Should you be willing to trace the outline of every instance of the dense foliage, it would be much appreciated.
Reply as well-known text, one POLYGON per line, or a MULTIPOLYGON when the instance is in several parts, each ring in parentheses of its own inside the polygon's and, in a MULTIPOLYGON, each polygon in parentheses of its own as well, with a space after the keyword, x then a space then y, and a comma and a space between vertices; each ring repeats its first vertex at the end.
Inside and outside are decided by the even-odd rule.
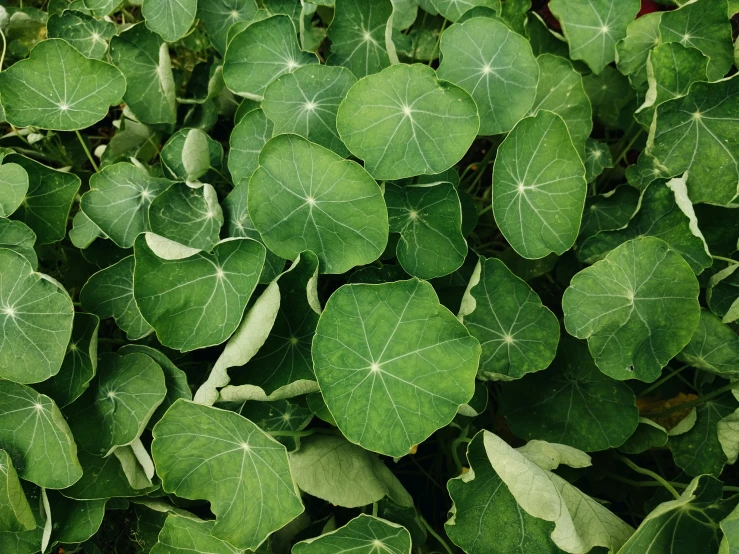
POLYGON ((0 553, 303 554, 455 554, 736 554, 739 550, 739 264, 739 79, 734 44, 738 0, 203 0, 15 0, 0 10, 0 553))

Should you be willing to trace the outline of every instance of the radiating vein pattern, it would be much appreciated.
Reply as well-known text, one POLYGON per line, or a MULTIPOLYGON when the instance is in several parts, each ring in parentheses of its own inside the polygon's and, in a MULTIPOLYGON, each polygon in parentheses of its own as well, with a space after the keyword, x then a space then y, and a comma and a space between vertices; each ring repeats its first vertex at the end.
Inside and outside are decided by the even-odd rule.
POLYGON ((404 527, 377 517, 362 514, 344 526, 330 533, 324 534, 319 537, 298 543, 293 547, 292 554, 343 554, 347 553, 358 554, 411 554, 411 535, 404 527))

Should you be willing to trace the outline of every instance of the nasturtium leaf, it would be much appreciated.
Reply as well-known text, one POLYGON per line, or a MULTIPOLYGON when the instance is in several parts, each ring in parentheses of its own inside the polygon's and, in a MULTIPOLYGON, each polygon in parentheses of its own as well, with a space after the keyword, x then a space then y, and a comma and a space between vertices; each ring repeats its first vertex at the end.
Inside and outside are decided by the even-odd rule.
POLYGON ((34 245, 36 241, 36 235, 29 227, 22 222, 0 218, 0 248, 4 248, 15 251, 27 259, 34 270, 38 265, 37 255, 34 249, 34 245))
POLYGON ((442 34, 440 46, 442 61, 437 71, 439 78, 450 82, 462 88, 472 96, 478 109, 480 120, 479 134, 486 135, 500 134, 511 130, 515 125, 531 108, 537 95, 537 84, 539 77, 539 68, 527 39, 510 30, 503 22, 490 18, 482 17, 455 24, 442 34))
POLYGON ((101 229, 81 210, 74 215, 72 229, 70 229, 68 235, 71 243, 76 247, 82 249, 86 249, 97 239, 105 236, 101 229))
POLYGON ((331 296, 320 319, 313 343, 312 353, 316 377, 328 407, 347 439, 369 450, 392 456, 402 456, 452 419, 461 405, 469 401, 474 391, 474 379, 480 355, 480 345, 445 307, 440 305, 432 286, 426 282, 414 279, 379 285, 344 285, 331 296))
POLYGON ((641 75, 641 79, 646 79, 646 64, 650 51, 661 42, 659 28, 662 12, 659 11, 642 15, 628 24, 626 31, 626 36, 619 41, 616 46, 617 53, 616 62, 619 71, 623 74, 629 76, 637 74, 641 75))
POLYGON ((81 185, 80 178, 73 174, 55 170, 40 163, 23 156, 12 154, 5 157, 4 162, 20 165, 28 175, 28 191, 21 205, 13 214, 13 218, 23 221, 27 225, 35 232, 38 244, 45 244, 55 242, 63 239, 66 233, 67 222, 72 203, 81 185))
POLYGON ((481 258, 468 285, 460 312, 460 319, 482 346, 482 355, 478 371, 480 377, 485 379, 502 380, 518 379, 529 373, 539 371, 549 366, 555 355, 560 334, 558 319, 547 307, 543 306, 537 294, 521 279, 512 273, 501 260, 481 258))
POLYGON ((639 415, 636 407, 634 394, 629 387, 601 373, 593 361, 584 342, 566 336, 560 344, 557 355, 551 367, 540 374, 525 376, 522 380, 504 384, 502 396, 502 409, 512 433, 526 439, 539 439, 568 445, 587 452, 603 450, 620 446, 633 434, 637 427, 639 415))
POLYGON ((96 19, 83 13, 72 11, 66 11, 59 15, 50 15, 47 25, 47 33, 49 38, 60 38, 65 40, 87 58, 103 59, 108 49, 108 43, 116 34, 116 26, 110 22, 96 19))
POLYGON ((666 445, 668 440, 668 436, 667 432, 663 427, 649 419, 640 417, 636 431, 628 438, 626 442, 619 447, 619 450, 628 454, 639 454, 648 450, 654 447, 662 447, 666 445))
POLYGON ((638 209, 624 229, 601 232, 591 237, 584 242, 578 254, 581 260, 591 264, 601 259, 616 247, 631 239, 650 236, 662 239, 675 251, 682 255, 696 274, 700 273, 714 262, 707 251, 703 238, 693 235, 691 221, 681 210, 676 201, 675 195, 662 179, 651 183, 642 193, 638 209))
POLYGON ((421 278, 428 279, 447 275, 457 270, 463 263, 467 254, 467 243, 462 233, 462 216, 460 200, 455 186, 447 181, 434 184, 424 184, 400 186, 389 183, 385 184, 385 200, 387 204, 390 233, 400 233, 396 251, 399 263, 408 274, 421 278))
POLYGON ((593 182, 605 169, 614 167, 611 153, 607 144, 588 138, 585 147, 585 156, 586 178, 588 183, 593 182))
POLYGON ((451 510, 451 517, 445 524, 445 530, 450 539, 468 554, 509 554, 513 553, 558 554, 562 552, 553 542, 550 536, 555 527, 552 523, 532 516, 522 509, 490 464, 483 442, 483 433, 478 433, 469 444, 467 451, 469 471, 458 477, 448 481, 447 488, 454 504, 451 510))
POLYGON ((223 148, 220 143, 210 138, 206 133, 199 129, 186 129, 180 130, 171 137, 162 149, 161 158, 169 173, 177 180, 193 181, 204 175, 207 170, 206 164, 214 168, 221 168, 223 156, 223 148), (204 149, 207 144, 207 155, 204 149))
POLYGON ((555 113, 563 119, 570 134, 573 144, 582 157, 592 128, 592 111, 590 102, 584 88, 581 75, 574 69, 569 61, 563 58, 549 54, 542 54, 537 59, 539 74, 536 97, 529 114, 535 114, 540 110, 547 110, 555 113))
POLYGON ((228 168, 235 184, 248 184, 248 180, 256 169, 259 163, 259 154, 266 143, 273 135, 274 129, 274 124, 265 114, 263 110, 258 108, 243 116, 234 127, 230 137, 230 148, 228 160, 228 168))
POLYGON ((566 125, 562 118, 552 112, 541 110, 535 116, 523 118, 499 146, 493 172, 493 214, 502 234, 521 257, 532 259, 543 258, 551 252, 561 255, 573 245, 579 230, 586 193, 585 168, 576 149, 573 145, 566 125))
POLYGON ((50 39, 39 42, 33 49, 29 58, 18 62, 0 74, 0 92, 6 119, 18 127, 35 126, 47 129, 66 131, 83 129, 96 123, 105 117, 110 105, 119 103, 126 89, 126 80, 118 69, 104 62, 86 58, 67 42, 61 39, 50 39))
POLYGON ((720 526, 723 536, 719 550, 719 554, 737 554, 739 551, 739 526, 737 525, 739 517, 739 507, 735 507, 733 511, 720 522, 720 526))
POLYGON ((170 186, 171 182, 165 179, 152 177, 146 169, 126 162, 107 166, 90 177, 90 190, 83 195, 80 201, 81 210, 109 238, 122 248, 130 248, 139 234, 150 230, 149 223, 149 207, 154 199, 170 186))
POLYGON ((451 167, 462 158, 477 133, 479 121, 473 99, 462 89, 450 83, 438 80, 434 71, 429 67, 418 64, 411 65, 399 64, 363 79, 353 86, 340 106, 337 117, 337 124, 340 136, 350 151, 365 162, 365 168, 377 179, 399 179, 425 174, 437 174, 451 167))
POLYGON ((353 161, 344 160, 335 153, 296 135, 278 135, 266 143, 259 156, 260 165, 251 178, 248 191, 249 214, 255 227, 270 250, 285 259, 293 259, 303 250, 311 250, 318 255, 322 271, 328 273, 342 273, 357 265, 367 264, 378 258, 386 246, 388 233, 387 212, 380 188, 365 170, 353 161))
POLYGON ((718 317, 704 308, 701 312, 700 322, 687 346, 676 357, 694 367, 726 377, 739 374, 739 336, 727 325, 721 322, 718 317))
POLYGON ((41 488, 26 482, 22 484, 22 491, 28 502, 33 517, 35 522, 33 529, 29 530, 22 529, 15 531, 0 530, 0 549, 4 552, 11 552, 14 554, 37 554, 39 553, 43 535, 45 530, 45 520, 41 508, 41 488))
POLYGON ((133 290, 134 256, 128 256, 122 260, 92 275, 80 292, 80 300, 85 310, 95 314, 102 319, 113 318, 120 329, 125 332, 129 340, 138 340, 150 334, 153 329, 142 316, 134 299, 133 290))
POLYGON ((144 496, 156 490, 159 487, 151 487, 136 489, 131 486, 118 458, 114 455, 103 457, 92 455, 81 449, 79 455, 79 461, 83 471, 82 477, 70 487, 60 491, 66 497, 78 500, 102 500, 112 498, 124 498, 140 496, 144 496))
POLYGON ((77 449, 71 431, 55 403, 49 397, 39 394, 29 387, 6 380, 0 380, 0 448, 9 454, 20 478, 46 488, 60 489, 70 486, 80 478, 82 471, 77 456, 77 449))
POLYGON ((75 312, 72 333, 61 368, 57 374, 36 386, 38 391, 51 397, 59 407, 63 407, 73 402, 84 392, 95 375, 98 362, 98 332, 100 320, 96 315, 80 312, 75 312))
POLYGON ((147 27, 161 36, 167 42, 174 42, 184 37, 192 25, 195 19, 198 2, 197 0, 143 0, 142 13, 145 19, 147 27))
POLYGON ((163 528, 159 534, 157 542, 150 551, 151 554, 186 554, 194 552, 199 552, 211 554, 240 554, 242 551, 212 535, 212 530, 214 525, 213 521, 202 521, 191 517, 187 517, 173 513, 168 513, 163 528))
MULTIPOLYGON (((483 431, 484 448, 493 469, 507 487, 522 509, 532 516, 556 524, 551 538, 557 546, 566 552, 585 554, 598 545, 617 552, 633 533, 633 529, 598 502, 585 494, 558 475, 549 471, 561 463, 556 461, 549 466, 541 467, 525 453, 514 449, 497 436, 487 431, 483 431)), ((559 447, 545 443, 541 446, 559 447)), ((580 452, 574 449, 573 455, 580 452)), ((565 458, 562 463, 568 463, 565 458)))
POLYGON ((626 126, 630 125, 633 115, 630 108, 626 109, 629 104, 636 102, 636 93, 631 86, 628 78, 623 75, 614 68, 608 64, 600 74, 591 73, 583 77, 583 85, 590 100, 594 116, 598 119, 608 128, 626 130, 623 124, 627 119, 626 126))
POLYGON ((400 482, 376 455, 338 436, 317 434, 301 439, 300 449, 289 455, 291 473, 298 487, 304 492, 327 501, 334 505, 349 508, 355 508, 377 502, 386 496, 403 506, 413 506, 413 500, 400 482))
POLYGON ((339 137, 336 128, 336 115, 339 105, 351 87, 356 83, 356 79, 350 71, 341 67, 331 67, 323 65, 308 65, 275 79, 266 89, 262 106, 264 113, 274 124, 274 134, 287 133, 295 133, 331 150, 344 157, 348 156, 349 152, 339 137))
POLYGON ((254 549, 272 532, 282 527, 303 512, 304 508, 291 477, 285 448, 248 420, 234 413, 178 399, 153 429, 152 455, 164 489, 182 498, 208 500, 217 519, 211 534, 239 548, 254 549))
POLYGON ((659 554, 670 551, 677 552, 676 548, 689 552, 717 552, 720 539, 719 522, 731 511, 732 502, 722 500, 722 483, 711 476, 703 475, 693 479, 678 499, 668 501, 660 504, 646 516, 636 531, 619 551, 619 554, 659 554))
POLYGON ((34 530, 36 526, 35 518, 21 485, 19 478, 8 453, 4 450, 0 450, 0 532, 20 532, 34 530))
POLYGON ((86 392, 73 404, 64 411, 79 445, 93 455, 109 456, 114 448, 127 445, 139 438, 151 416, 164 398, 166 393, 164 374, 160 366, 151 357, 139 352, 135 352, 125 355, 105 354, 101 357, 96 378, 86 392))
POLYGON ((149 30, 144 24, 140 23, 128 29, 111 40, 110 53, 113 62, 125 76, 128 84, 123 100, 141 122, 152 124, 167 123, 175 123, 177 118, 177 105, 175 95, 175 83, 172 71, 168 44, 155 33, 149 30))
POLYGON ((16 163, 7 163, 0 166, 0 217, 7 217, 17 210, 22 203, 29 189, 29 178, 28 174, 24 168, 16 163))
POLYGON ((155 330, 160 341, 163 345, 183 351, 187 351, 219 344, 226 340, 237 328, 247 303, 256 285, 264 263, 265 247, 251 239, 237 239, 221 242, 214 247, 212 253, 199 252, 186 257, 174 259, 162 259, 148 245, 148 234, 139 236, 135 245, 134 295, 136 303, 143 316, 155 330))
POLYGON ((211 251, 213 247, 219 240, 219 235, 224 219, 215 189, 209 184, 204 184, 200 186, 193 186, 183 183, 176 183, 152 200, 148 213, 152 232, 183 245, 200 250, 211 251))
POLYGON ((58 492, 50 490, 46 492, 49 504, 52 524, 51 543, 63 543, 67 544, 78 543, 86 541, 96 533, 101 526, 105 512, 106 500, 78 501, 66 497, 58 492))
POLYGON ((576 274, 562 299, 565 326, 568 332, 577 338, 587 338, 590 351, 601 371, 613 378, 621 380, 634 378, 648 382, 655 380, 669 360, 681 351, 690 340, 700 318, 698 298, 699 287, 690 265, 663 240, 653 237, 643 237, 625 242, 613 250, 602 260, 576 274))
POLYGON ((21 383, 35 383, 43 381, 59 372, 71 334, 74 309, 71 299, 65 289, 58 283, 45 275, 35 272, 29 261, 18 252, 0 247, 0 319, 3 331, 0 340, 0 377, 21 383))
POLYGON ((714 83, 694 82, 686 96, 668 101, 657 107, 647 143, 646 153, 655 158, 657 167, 672 176, 688 172, 687 186, 690 199, 695 203, 727 204, 736 197, 739 179, 739 160, 735 154, 739 145, 739 104, 736 100, 739 95, 739 78, 734 77, 714 83))
POLYGON ((331 42, 330 55, 327 60, 328 65, 342 66, 349 69, 358 79, 378 72, 391 65, 387 50, 385 36, 388 21, 393 11, 391 0, 340 0, 335 8, 334 16, 328 31, 328 37, 331 42))
POLYGON ((662 14, 659 29, 662 42, 678 42, 685 46, 696 48, 709 58, 708 62, 707 77, 713 81, 723 78, 732 65, 733 61, 732 34, 732 26, 727 16, 725 0, 698 0, 688 3, 679 9, 662 14))
POLYGON ((478 7, 484 7, 493 9, 500 12, 501 4, 501 0, 429 0, 434 8, 445 18, 451 21, 455 22, 468 11, 478 7))
MULTIPOLYGON (((312 420, 314 416, 303 398, 283 399, 271 401, 244 401, 237 405, 237 409, 229 408, 253 422, 268 434, 274 432, 291 432, 303 430, 312 420)), ((274 438, 286 447, 289 453, 301 448, 302 440, 300 436, 289 436, 289 434, 282 436, 278 434, 274 438)), ((220 403, 218 407, 228 407, 220 403)))
POLYGON ((302 51, 299 46, 294 25, 288 16, 276 15, 252 24, 243 31, 237 34, 229 44, 224 60, 223 77, 228 88, 235 94, 256 100, 262 100, 266 88, 275 79, 285 73, 292 72, 305 65, 319 63, 315 54, 302 51))
POLYGON ((730 323, 739 318, 739 272, 735 271, 739 269, 739 265, 735 264, 730 264, 724 269, 717 272, 709 279, 707 293, 707 303, 713 313, 722 318, 722 322, 726 323, 730 323))
POLYGON ((629 166, 625 172, 625 176, 629 185, 639 190, 643 190, 653 181, 659 178, 668 177, 657 164, 655 159, 644 151, 642 151, 637 160, 636 164, 629 166))
POLYGON ((341 528, 312 539, 305 540, 294 545, 291 554, 340 554, 348 552, 359 554, 372 554, 376 552, 381 552, 389 554, 411 554, 411 536, 407 529, 389 521, 365 514, 361 514, 341 528))
POLYGON ((198 3, 198 17, 202 23, 214 47, 223 56, 226 51, 228 29, 237 22, 251 22, 257 14, 259 8, 254 0, 208 0, 198 3))

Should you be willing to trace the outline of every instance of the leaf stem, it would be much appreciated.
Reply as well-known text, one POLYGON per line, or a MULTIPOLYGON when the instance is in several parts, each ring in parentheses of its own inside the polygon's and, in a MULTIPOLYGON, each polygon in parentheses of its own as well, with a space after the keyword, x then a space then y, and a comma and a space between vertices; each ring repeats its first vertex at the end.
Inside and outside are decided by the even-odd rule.
POLYGON ((645 396, 672 378, 679 375, 683 370, 689 367, 689 364, 686 364, 681 367, 671 372, 671 373, 655 382, 647 388, 638 394, 637 397, 641 397, 645 396))
POLYGON ((448 20, 445 19, 439 32, 438 38, 431 52, 429 61, 427 65, 430 67, 435 59, 434 57, 438 48, 440 43, 441 37, 445 29, 448 20))
POLYGON ((266 433, 273 437, 302 437, 309 436, 316 433, 316 429, 309 429, 311 430, 299 431, 288 431, 282 430, 270 431, 266 433))
POLYGON ((83 149, 95 172, 99 172, 99 168, 82 137, 78 130, 75 130, 75 132, 83 149))
POLYGON ((448 554, 453 554, 452 550, 443 538, 434 530, 423 516, 419 512, 419 518, 421 522, 427 530, 444 548, 448 554))
POLYGON ((718 260, 723 261, 729 264, 739 264, 739 261, 729 258, 721 256, 712 255, 713 260, 718 260))
POLYGON ((2 68, 6 52, 7 42, 6 43, 6 38, 2 30, 0 30, 0 36, 2 39, 3 45, 2 49, 2 53, 0 56, 0 71, 2 71, 2 68))
MULTIPOLYGON (((605 475, 609 478, 622 483, 637 487, 661 487, 664 485, 657 481, 641 481, 629 479, 613 473, 608 473, 605 475)), ((673 487, 677 489, 683 489, 687 487, 687 485, 681 483, 669 482, 673 487)))
POLYGON ((373 502, 372 505, 372 516, 377 517, 378 515, 378 502, 373 502))
POLYGON ((659 412, 645 414, 646 416, 653 417, 663 417, 670 414, 687 409, 700 405, 736 388, 739 388, 739 379, 736 382, 730 383, 696 399, 667 409, 659 412))
POLYGON ((658 474, 645 468, 638 466, 626 457, 619 454, 614 454, 614 458, 625 464, 631 469, 636 472, 653 478, 663 486, 677 499, 681 496, 674 487, 666 480, 658 474))

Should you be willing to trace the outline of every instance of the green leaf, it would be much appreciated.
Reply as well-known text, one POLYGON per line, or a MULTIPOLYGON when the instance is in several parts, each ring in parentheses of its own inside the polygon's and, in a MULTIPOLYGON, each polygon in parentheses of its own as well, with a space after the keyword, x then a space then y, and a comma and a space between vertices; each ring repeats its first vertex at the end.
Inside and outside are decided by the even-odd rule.
POLYGON ((478 372, 480 378, 496 380, 509 380, 521 378, 527 373, 539 371, 549 366, 555 355, 559 338, 559 324, 556 317, 547 307, 543 306, 538 296, 526 283, 511 272, 501 260, 481 258, 469 283, 463 300, 459 318, 482 346, 482 356, 478 372))
POLYGON ((659 554, 678 548, 686 552, 717 552, 720 532, 718 522, 731 511, 731 502, 721 500, 722 492, 722 483, 710 476, 704 475, 692 480, 678 499, 662 503, 649 513, 618 554, 659 554))
POLYGON ((666 430, 658 424, 646 418, 639 417, 639 426, 630 438, 618 448, 623 452, 629 454, 640 454, 654 447, 660 448, 666 446, 668 439, 668 435, 666 430))
POLYGON ((172 184, 168 180, 151 176, 145 168, 129 163, 123 162, 107 166, 90 177, 90 190, 83 195, 80 201, 80 206, 85 215, 109 238, 122 248, 131 248, 139 234, 150 230, 149 223, 149 207, 154 199, 167 189, 172 184))
POLYGON ((181 158, 186 180, 189 181, 195 181, 204 175, 210 167, 209 139, 208 135, 199 129, 195 128, 189 130, 186 135, 182 148, 181 158))
POLYGON ((668 101, 657 107, 649 135, 646 152, 655 158, 659 168, 670 175, 677 175, 688 172, 688 193, 694 203, 704 202, 722 205, 728 204, 736 197, 739 178, 739 161, 735 155, 738 146, 739 114, 739 104, 734 100, 739 94, 739 79, 731 78, 714 83, 694 83, 685 97, 668 101))
POLYGON ((515 552, 537 554, 559 554, 563 552, 553 543, 550 536, 555 527, 552 523, 532 516, 522 509, 491 465, 485 450, 483 433, 478 433, 469 444, 467 451, 469 471, 448 481, 447 488, 454 504, 451 510, 451 517, 445 524, 445 530, 450 539, 468 554, 510 554, 515 552))
POLYGON ((587 452, 603 450, 620 446, 636 431, 639 417, 634 394, 629 387, 602 374, 597 368, 584 343, 567 336, 561 342, 555 360, 551 367, 541 374, 526 376, 519 381, 504 384, 502 399, 502 409, 511 430, 516 435, 529 440, 535 438, 568 445, 587 452))
POLYGON ((400 239, 396 249, 398 261, 407 273, 420 278, 429 279, 450 274, 461 267, 467 254, 467 243, 462 233, 462 214, 460 200, 455 186, 447 181, 434 183, 400 186, 389 183, 385 184, 385 200, 387 204, 390 233, 400 233, 400 239))
POLYGON ((198 0, 144 0, 141 12, 145 19, 147 27, 159 35, 167 42, 174 42, 184 37, 194 22, 197 8, 198 0))
POLYGON ((341 137, 352 154, 365 161, 365 167, 376 179, 391 180, 426 174, 437 174, 451 167, 461 159, 474 139, 479 125, 476 107, 472 98, 463 90, 449 83, 438 80, 434 71, 427 66, 398 64, 363 79, 353 86, 340 106, 337 117, 337 126, 341 137))
POLYGON ((104 62, 86 58, 63 39, 49 39, 38 43, 32 50, 29 58, 18 62, 0 74, 0 91, 7 120, 18 127, 35 126, 47 129, 70 131, 89 127, 104 118, 108 112, 109 106, 119 103, 126 89, 126 80, 116 68, 104 62))
POLYGON ((20 207, 25 197, 29 189, 29 178, 25 169, 21 166, 15 163, 7 163, 0 166, 0 191, 2 191, 0 198, 0 217, 8 217, 20 207))
POLYGON ((59 542, 67 544, 78 543, 86 541, 96 534, 102 523, 105 512, 106 500, 78 501, 64 497, 59 492, 46 490, 50 509, 50 517, 52 524, 51 543, 59 542))
POLYGON ((71 334, 74 308, 70 297, 61 285, 44 274, 37 273, 22 255, 14 251, 0 248, 0 318, 3 330, 0 340, 0 377, 23 383, 35 383, 43 381, 59 372, 71 334))
MULTIPOLYGON (((294 399, 283 399, 272 401, 245 401, 240 403, 234 411, 254 422, 264 431, 268 433, 283 431, 302 431, 312 420, 314 416, 302 397, 294 399)), ((301 437, 277 434, 274 438, 286 447, 289 452, 298 450, 302 445, 301 437)), ((220 407, 224 407, 223 403, 220 407)))
POLYGON ((233 25, 239 22, 249 22, 253 21, 258 11, 257 3, 253 0, 209 0, 205 2, 199 2, 197 15, 204 27, 214 47, 223 56, 226 51, 228 30, 233 25))
POLYGON ((21 220, 33 230, 37 237, 38 244, 45 244, 55 242, 63 239, 66 233, 67 222, 72 203, 81 185, 80 178, 73 174, 55 170, 23 156, 12 154, 5 158, 5 162, 20 165, 28 174, 29 187, 25 198, 18 209, 13 215, 14 219, 21 220))
POLYGON ((628 183, 633 187, 639 190, 643 190, 653 181, 657 179, 667 177, 657 165, 656 162, 646 151, 642 151, 637 160, 637 163, 628 167, 625 172, 628 183))
POLYGON ((34 270, 38 265, 38 261, 34 246, 36 239, 36 235, 28 226, 21 222, 0 218, 0 248, 5 248, 16 252, 26 258, 34 270))
POLYGON ((613 378, 621 380, 633 378, 648 382, 654 381, 660 374, 662 369, 690 340, 700 318, 698 298, 699 287, 689 264, 663 241, 653 237, 644 237, 625 242, 613 250, 602 260, 575 275, 562 300, 565 326, 568 332, 577 338, 587 338, 590 351, 601 371, 613 378))
POLYGON ((4 450, 0 450, 0 531, 16 533, 34 530, 36 526, 35 518, 21 485, 19 478, 8 453, 4 450))
POLYGON ((56 375, 37 385, 36 389, 40 392, 49 396, 61 407, 67 406, 75 400, 86 390, 96 373, 98 361, 98 333, 100 322, 99 318, 95 315, 75 311, 72 333, 60 371, 56 375))
POLYGON ((170 138, 162 149, 161 156, 163 162, 169 172, 176 180, 193 181, 202 176, 209 167, 218 168, 222 166, 223 148, 220 143, 212 139, 202 131, 195 129, 181 129, 170 138), (203 143, 207 143, 207 150, 210 161, 206 163, 203 143), (199 156, 198 160, 191 159, 194 154, 199 156))
POLYGON ((500 14, 501 8, 501 4, 500 0, 429 0, 435 9, 445 18, 451 21, 455 22, 464 14, 468 11, 477 7, 485 7, 494 9, 500 14))
POLYGON ((604 169, 613 168, 613 162, 610 150, 607 144, 588 138, 586 142, 585 154, 586 179, 588 183, 592 182, 602 173, 604 169))
POLYGON ((122 0, 72 0, 72 2, 69 6, 69 9, 75 10, 100 18, 111 15, 122 3, 122 0))
POLYGON ((312 352, 316 377, 328 407, 347 439, 369 450, 392 456, 402 456, 452 419, 460 406, 471 400, 474 390, 474 379, 480 354, 479 344, 445 307, 441 306, 432 287, 426 282, 415 279, 379 285, 345 285, 331 296, 319 321, 312 352))
POLYGON ((375 552, 381 552, 389 554, 411 554, 411 538, 409 533, 404 527, 376 517, 365 514, 361 514, 341 528, 313 539, 309 539, 298 543, 292 548, 292 554, 337 554, 352 552, 358 554, 371 554, 375 552))
POLYGON ((608 128, 627 130, 623 124, 626 120, 626 126, 630 125, 633 117, 631 111, 633 107, 628 104, 636 102, 636 93, 630 84, 629 79, 609 65, 605 67, 600 74, 591 73, 583 77, 583 84, 590 100, 594 115, 608 128))
POLYGON ((151 487, 136 489, 131 486, 118 458, 113 455, 106 457, 98 457, 81 450, 79 454, 79 461, 83 471, 82 477, 72 486, 61 491, 64 496, 78 500, 104 500, 112 498, 126 498, 149 495, 159 487, 151 487))
POLYGON ((272 532, 280 528, 302 513, 304 509, 291 477, 285 448, 260 430, 255 424, 237 414, 178 399, 154 428, 152 451, 158 474, 162 479, 164 489, 182 498, 208 500, 217 518, 211 534, 239 548, 255 549, 272 532))
POLYGON ((311 495, 329 502, 333 505, 349 508, 356 508, 377 502, 386 496, 403 506, 413 506, 413 500, 400 482, 376 455, 337 436, 317 434, 301 439, 300 449, 290 454, 290 470, 296 483, 301 490, 311 495))
POLYGON ((85 310, 95 314, 102 319, 114 318, 116 323, 126 334, 129 340, 138 340, 150 334, 154 330, 142 316, 134 299, 133 288, 134 256, 127 256, 122 260, 92 275, 80 292, 80 300, 85 310))
POLYGON ((295 133, 335 152, 342 157, 347 157, 349 153, 338 135, 336 128, 336 115, 340 103, 352 86, 356 83, 356 79, 349 70, 339 67, 331 67, 319 65, 308 65, 275 79, 266 89, 262 106, 264 113, 274 124, 274 134, 287 133, 295 133))
POLYGON ((438 69, 438 77, 462 88, 470 94, 476 103, 480 118, 479 134, 486 135, 498 134, 510 131, 515 125, 531 108, 537 95, 537 82, 539 78, 539 68, 527 40, 511 30, 501 21, 485 17, 478 17, 451 26, 442 36, 440 46, 442 61, 438 69), (470 44, 474 44, 476 48, 470 48, 470 44))
POLYGON ((739 513, 739 508, 734 508, 734 510, 720 522, 720 528, 724 535, 722 539, 719 554, 736 554, 739 545, 737 533, 737 516, 739 513))
POLYGON ((41 511, 41 489, 29 483, 23 483, 23 492, 28 500, 33 517, 36 522, 32 530, 22 530, 14 532, 0 531, 0 549, 15 554, 37 554, 40 548, 45 525, 45 519, 41 511))
POLYGON ((242 551, 215 537, 211 533, 215 523, 211 521, 204 521, 179 515, 175 513, 169 513, 156 543, 150 551, 151 554, 186 554, 192 552, 206 552, 210 554, 240 554, 242 551))
POLYGON ((236 185, 248 185, 248 180, 256 169, 259 163, 259 154, 266 143, 273 135, 274 125, 272 121, 268 119, 263 110, 258 108, 243 116, 241 120, 236 124, 230 136, 230 148, 228 160, 228 168, 236 185))
MULTIPOLYGON (((151 124, 166 123, 175 123, 177 118, 177 104, 175 96, 175 83, 172 71, 168 44, 163 41, 157 34, 149 30, 144 24, 140 23, 131 27, 112 39, 110 47, 111 59, 127 79, 128 86, 123 99, 129 108, 142 122, 151 124)), ((152 0, 147 0, 147 4, 152 0)))
POLYGON ((379 257, 387 243, 387 214, 381 190, 370 176, 355 162, 344 160, 336 154, 297 135, 278 135, 266 143, 259 156, 260 165, 251 178, 248 193, 249 215, 268 248, 282 258, 293 259, 303 250, 311 250, 319 256, 322 271, 328 273, 342 273, 357 265, 370 263, 379 257))
POLYGON ((80 249, 87 249, 96 239, 105 237, 105 235, 101 230, 84 212, 80 210, 75 215, 73 219, 73 227, 69 231, 69 238, 71 243, 76 247, 80 249))
POLYGON ((739 318, 739 287, 739 275, 736 271, 739 267, 737 264, 732 264, 713 275, 709 280, 707 294, 707 302, 712 312, 721 317, 723 323, 730 323, 739 318))
POLYGON ((739 338, 733 330, 708 310, 702 309, 700 322, 687 346, 676 356, 682 361, 700 369, 728 377, 739 373, 739 338))
POLYGON ((59 38, 63 39, 73 46, 85 57, 97 59, 103 59, 108 50, 109 41, 116 35, 117 31, 113 23, 95 18, 82 13, 71 11, 65 11, 59 15, 55 14, 50 16, 47 25, 47 34, 49 38, 59 38))
POLYGON ((639 75, 639 79, 646 80, 646 64, 650 51, 661 42, 659 29, 662 13, 660 11, 643 15, 628 24, 626 31, 626 36, 619 41, 616 46, 617 53, 616 62, 619 71, 626 76, 639 75))
POLYGON ((82 471, 77 456, 77 450, 72 433, 57 406, 49 397, 39 394, 29 387, 6 380, 0 380, 0 447, 8 453, 21 478, 46 488, 61 489, 70 486, 80 478, 82 471))
POLYGON ((161 258, 150 248, 153 240, 148 234, 139 236, 135 245, 134 295, 136 303, 143 316, 155 330, 158 338, 163 345, 183 351, 188 351, 222 343, 236 330, 248 301, 257 283, 264 261, 264 246, 250 239, 238 239, 221 242, 214 247, 212 253, 198 252, 188 256, 171 259, 161 258))
POLYGON ((297 40, 295 28, 289 17, 282 15, 277 15, 252 24, 243 31, 237 34, 229 44, 224 60, 223 74, 226 85, 234 94, 255 100, 261 101, 268 85, 279 76, 291 72, 305 65, 319 63, 316 54, 301 51, 297 40))
POLYGON ((561 255, 572 246, 578 234, 586 193, 585 169, 578 153, 572 142, 566 125, 561 117, 551 112, 542 110, 534 116, 522 119, 499 147, 493 171, 493 214, 502 234, 518 254, 529 259, 542 258, 552 252, 561 255))
POLYGON ((549 5, 551 11, 561 23, 564 34, 569 44, 570 57, 574 60, 583 60, 595 74, 600 74, 606 66, 616 59, 616 43, 626 36, 628 24, 634 20, 640 8, 640 0, 552 0, 549 5))

